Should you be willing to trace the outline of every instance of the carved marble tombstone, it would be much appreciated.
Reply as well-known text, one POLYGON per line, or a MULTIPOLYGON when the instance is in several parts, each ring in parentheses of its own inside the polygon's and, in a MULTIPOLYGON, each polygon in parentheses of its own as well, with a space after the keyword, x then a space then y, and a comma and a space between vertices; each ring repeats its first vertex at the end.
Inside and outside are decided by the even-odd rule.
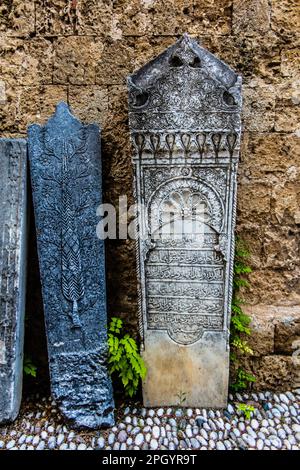
POLYGON ((225 64, 185 35, 174 45, 129 77, 129 118, 132 142, 136 200, 139 206, 138 228, 139 234, 137 246, 139 283, 140 287, 139 309, 143 356, 149 370, 143 388, 145 406, 176 405, 210 407, 224 407, 227 401, 229 365, 229 329, 233 271, 235 214, 236 210, 236 177, 240 144, 241 78, 225 64))
POLYGON ((100 134, 98 125, 84 125, 73 116, 65 103, 59 103, 55 113, 44 126, 34 125, 29 126, 29 155, 39 259, 47 336, 52 394, 59 404, 62 412, 72 423, 74 427, 91 428, 111 426, 114 422, 112 388, 106 365, 107 343, 104 244, 96 236, 96 210, 102 199, 101 172, 100 134))
POLYGON ((0 225, 1 229, 0 246, 0 423, 14 420, 17 416, 20 407, 22 392, 24 331, 26 267, 27 223, 27 176, 26 172, 27 150, 26 140, 20 139, 4 139, 0 140, 0 225))

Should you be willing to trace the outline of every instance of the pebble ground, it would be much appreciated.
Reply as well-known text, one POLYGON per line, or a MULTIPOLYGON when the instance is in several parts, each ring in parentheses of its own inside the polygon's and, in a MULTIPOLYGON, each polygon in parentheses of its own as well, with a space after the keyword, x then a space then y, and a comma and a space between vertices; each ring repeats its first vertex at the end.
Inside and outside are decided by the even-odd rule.
POLYGON ((152 409, 146 409, 137 404, 118 409, 115 426, 108 430, 99 430, 90 432, 74 430, 64 422, 54 401, 50 398, 36 396, 28 398, 23 405, 18 419, 12 424, 0 427, 0 450, 125 450, 129 449, 160 450, 256 450, 300 450, 300 389, 276 394, 270 392, 229 395, 229 403, 227 409, 221 410, 176 407, 152 409), (246 419, 242 412, 238 410, 238 403, 244 403, 255 407, 250 419, 246 419))

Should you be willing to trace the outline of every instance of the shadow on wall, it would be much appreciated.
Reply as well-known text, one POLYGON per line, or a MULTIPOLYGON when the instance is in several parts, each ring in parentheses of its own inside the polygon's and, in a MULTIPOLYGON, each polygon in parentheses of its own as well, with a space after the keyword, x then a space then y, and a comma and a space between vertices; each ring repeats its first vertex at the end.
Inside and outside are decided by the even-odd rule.
POLYGON ((50 388, 50 382, 48 366, 47 348, 41 288, 37 249, 34 214, 30 184, 29 182, 29 229, 28 246, 27 269, 26 309, 25 324, 25 336, 24 357, 30 359, 33 364, 37 367, 37 373, 35 378, 29 375, 24 374, 24 380, 23 384, 25 393, 43 393, 48 395, 50 388))

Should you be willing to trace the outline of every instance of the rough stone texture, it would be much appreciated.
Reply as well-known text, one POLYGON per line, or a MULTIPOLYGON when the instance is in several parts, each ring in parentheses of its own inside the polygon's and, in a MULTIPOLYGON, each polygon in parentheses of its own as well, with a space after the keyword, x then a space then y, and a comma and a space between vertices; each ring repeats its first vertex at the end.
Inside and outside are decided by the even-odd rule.
POLYGON ((0 173, 1 177, 0 192, 0 203, 1 207, 0 218, 1 233, 0 242, 0 398, 0 423, 13 420, 18 416, 22 394, 23 357, 25 307, 26 267, 27 233, 27 150, 26 141, 22 139, 0 139, 0 173))
POLYGON ((133 150, 136 201, 139 208, 139 234, 137 246, 139 294, 139 315, 143 354, 148 370, 143 389, 145 406, 176 405, 183 393, 186 406, 205 406, 224 407, 227 401, 229 361, 228 333, 232 287, 234 244, 233 236, 236 208, 236 176, 240 145, 241 77, 185 34, 181 39, 128 78, 129 98, 129 120, 133 150))
POLYGON ((284 307, 260 305, 249 306, 244 310, 252 317, 252 333, 248 342, 254 353, 252 357, 243 360, 246 369, 252 372, 256 377, 257 381, 254 385, 254 389, 279 389, 283 390, 287 387, 299 388, 300 366, 298 359, 300 348, 300 308, 297 306, 288 306, 284 307))
MULTIPOLYGON (((118 195, 126 193, 132 203, 132 172, 129 147, 128 120, 125 82, 126 76, 160 53, 186 31, 198 38, 202 45, 243 75, 244 101, 244 131, 239 169, 238 192, 240 201, 237 222, 238 234, 249 243, 253 272, 250 277, 252 288, 244 295, 249 303, 280 306, 287 303, 300 305, 299 262, 299 236, 300 206, 295 197, 299 182, 299 94, 300 50, 298 0, 189 0, 166 2, 162 0, 95 0, 71 2, 63 0, 30 2, 22 0, 6 0, 1 2, 0 19, 1 51, 0 62, 0 115, 2 135, 9 137, 19 137, 26 134, 26 126, 31 122, 42 122, 53 113, 57 101, 69 101, 78 116, 88 122, 101 117, 103 145, 104 198, 106 202, 118 202, 118 195), (260 199, 268 200, 271 194, 270 211, 256 214, 255 206, 261 206, 260 199), (275 266, 277 256, 294 259, 293 266, 275 266), (252 205, 243 194, 249 194, 249 181, 251 185, 252 205), (275 240, 269 244, 266 236, 271 231, 275 240), (265 247, 268 243, 268 266, 265 265, 265 247), (282 190, 270 191, 274 185, 282 185, 282 190), (284 244, 284 256, 277 251, 284 244)), ((120 314, 137 331, 137 303, 134 242, 121 240, 107 242, 108 309, 111 315, 120 314)), ((36 310, 42 310, 42 306, 37 304, 28 312, 31 326, 36 322, 36 310)))
POLYGON ((96 210, 102 199, 101 180, 100 134, 98 125, 82 125, 70 112, 66 103, 60 103, 45 126, 31 125, 28 131, 29 155, 41 278, 48 343, 49 359, 52 393, 65 417, 71 421, 74 427, 94 428, 114 425, 112 389, 106 365, 107 334, 106 325, 106 301, 104 247, 103 241, 96 239, 96 210))
POLYGON ((235 35, 243 34, 250 35, 261 34, 265 33, 269 30, 270 26, 270 15, 269 0, 236 0, 233 4, 233 31, 235 35))

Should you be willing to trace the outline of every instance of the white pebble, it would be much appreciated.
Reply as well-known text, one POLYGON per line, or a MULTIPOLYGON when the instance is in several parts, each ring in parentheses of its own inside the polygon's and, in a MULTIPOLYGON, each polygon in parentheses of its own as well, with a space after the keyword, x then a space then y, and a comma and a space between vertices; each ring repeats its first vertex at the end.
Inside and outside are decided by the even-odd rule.
POLYGON ((257 420, 256 419, 252 419, 250 424, 251 424, 252 429, 257 430, 259 428, 259 424, 257 420))
POLYGON ((219 441, 216 443, 216 446, 217 450, 226 450, 226 449, 223 443, 219 441))
POLYGON ((258 439, 256 446, 258 450, 262 450, 264 446, 264 443, 262 439, 258 439))
POLYGON ((8 450, 14 447, 15 445, 15 440, 10 440, 6 445, 6 449, 8 449, 8 450))
POLYGON ((152 450, 157 450, 158 446, 158 443, 156 439, 151 439, 150 444, 151 451, 152 450))
POLYGON ((135 444, 136 446, 140 446, 144 441, 144 435, 141 433, 140 433, 136 435, 135 440, 135 444))
POLYGON ((292 424, 292 426, 291 426, 293 431, 296 433, 299 433, 300 431, 300 425, 298 424, 292 424))

